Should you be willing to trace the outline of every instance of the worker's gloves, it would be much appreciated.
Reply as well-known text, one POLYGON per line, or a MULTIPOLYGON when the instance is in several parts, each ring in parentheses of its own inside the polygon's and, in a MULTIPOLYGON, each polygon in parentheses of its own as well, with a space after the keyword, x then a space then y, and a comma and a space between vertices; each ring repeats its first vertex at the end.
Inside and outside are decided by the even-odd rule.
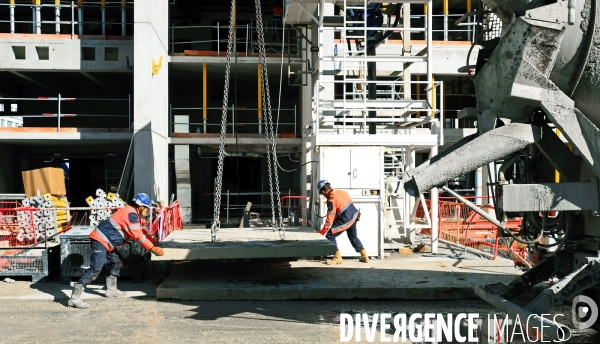
POLYGON ((326 234, 328 230, 327 228, 322 228, 324 229, 321 229, 318 233, 324 236, 326 235, 324 234, 326 234))
POLYGON ((155 246, 153 247, 152 247, 150 251, 156 255, 159 256, 163 256, 164 254, 164 250, 159 247, 155 246))

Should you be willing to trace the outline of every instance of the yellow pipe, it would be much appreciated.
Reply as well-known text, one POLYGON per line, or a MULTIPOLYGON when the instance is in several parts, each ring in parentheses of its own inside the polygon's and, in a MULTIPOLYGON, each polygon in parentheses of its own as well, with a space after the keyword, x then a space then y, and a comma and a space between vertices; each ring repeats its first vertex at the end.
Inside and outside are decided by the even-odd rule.
POLYGON ((237 8, 237 3, 238 2, 234 1, 234 9, 233 22, 233 26, 236 26, 237 8))
POLYGON ((15 0, 10 0, 9 3, 11 5, 15 5, 15 0))
POLYGON ((126 7, 126 0, 122 0, 121 2, 121 6, 124 7, 126 7))
MULTIPOLYGON (((420 86, 422 85, 418 82, 420 82, 420 74, 417 74, 416 78, 417 78, 416 90, 417 96, 417 100, 420 100, 420 95, 421 91, 420 86)), ((420 111, 417 111, 417 118, 420 118, 420 111)))
POLYGON ((37 5, 41 5, 41 0, 32 0, 32 4, 37 5))
POLYGON ((428 12, 428 5, 426 4, 424 4, 424 14, 426 15, 428 12))
POLYGON ((449 13, 448 6, 448 0, 444 0, 443 3, 443 14, 447 14, 449 13))
POLYGON ((203 64, 203 119, 207 119, 207 64, 203 64))
POLYGON ((78 0, 78 6, 83 6, 83 2, 85 1, 81 0, 78 0))
POLYGON ((58 6, 60 5, 60 0, 55 0, 55 5, 59 5, 58 6))
POLYGON ((472 0, 467 0, 467 12, 471 12, 472 8, 472 0))
POLYGON ((261 70, 261 66, 259 63, 258 68, 258 119, 262 119, 263 118, 262 105, 262 83, 261 70))

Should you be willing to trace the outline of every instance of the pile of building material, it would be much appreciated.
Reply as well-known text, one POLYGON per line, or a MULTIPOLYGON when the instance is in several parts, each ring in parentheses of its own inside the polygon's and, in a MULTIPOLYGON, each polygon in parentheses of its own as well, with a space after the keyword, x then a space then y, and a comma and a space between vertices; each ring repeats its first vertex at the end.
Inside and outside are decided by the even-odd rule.
POLYGON ((106 194, 104 190, 100 189, 96 189, 96 199, 90 196, 85 200, 91 208, 89 217, 91 226, 96 226, 99 222, 107 219, 111 216, 115 209, 125 207, 126 203, 120 198, 118 194, 114 193, 110 193, 106 194))
POLYGON ((19 226, 19 232, 16 238, 19 242, 26 241, 34 241, 57 234, 66 229, 70 219, 70 215, 67 209, 68 202, 65 196, 54 196, 50 194, 45 194, 42 196, 35 196, 23 199, 21 203, 25 208, 34 208, 37 210, 21 210, 17 211, 17 217, 19 226))

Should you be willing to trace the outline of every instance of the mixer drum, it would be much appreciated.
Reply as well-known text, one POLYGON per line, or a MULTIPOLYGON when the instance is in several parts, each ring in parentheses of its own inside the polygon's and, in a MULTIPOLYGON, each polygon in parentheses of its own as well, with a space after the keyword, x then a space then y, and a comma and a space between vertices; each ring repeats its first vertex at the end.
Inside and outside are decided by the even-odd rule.
MULTIPOLYGON (((575 101, 575 106, 598 127, 600 127, 600 20, 600 0, 576 0, 574 25, 564 24, 564 34, 557 56, 548 78, 567 95, 575 101)), ((529 3, 528 9, 522 7, 528 4, 520 3, 512 5, 511 10, 524 19, 532 18, 524 13, 531 8, 534 3, 529 3)), ((499 4, 492 0, 485 1, 493 8, 498 8, 499 4)), ((565 13, 563 18, 566 18, 567 0, 557 0, 564 2, 563 8, 565 13)), ((503 22, 503 26, 510 25, 510 20, 503 22)), ((543 5, 538 10, 544 9, 543 5)))

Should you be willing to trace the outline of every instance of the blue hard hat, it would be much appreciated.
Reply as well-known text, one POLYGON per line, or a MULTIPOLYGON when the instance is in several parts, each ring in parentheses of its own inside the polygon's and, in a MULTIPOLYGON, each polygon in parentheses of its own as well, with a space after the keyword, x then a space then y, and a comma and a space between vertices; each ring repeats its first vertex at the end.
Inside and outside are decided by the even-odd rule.
POLYGON ((138 193, 133 197, 132 201, 139 206, 141 206, 150 207, 151 203, 150 197, 147 194, 143 193, 138 193))
POLYGON ((321 190, 325 185, 330 184, 327 180, 320 180, 317 185, 317 188, 320 193, 321 190))

